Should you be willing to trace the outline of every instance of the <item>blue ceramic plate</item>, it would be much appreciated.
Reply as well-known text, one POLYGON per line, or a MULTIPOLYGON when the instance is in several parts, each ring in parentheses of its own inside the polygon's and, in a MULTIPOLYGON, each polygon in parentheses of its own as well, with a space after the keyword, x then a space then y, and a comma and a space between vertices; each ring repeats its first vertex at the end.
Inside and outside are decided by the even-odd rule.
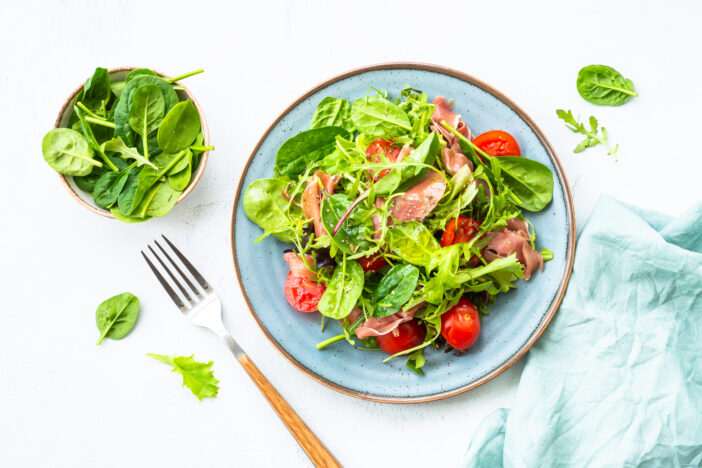
POLYGON ((537 340, 553 316, 565 291, 574 255, 575 229, 571 196, 564 173, 552 148, 532 120, 515 104, 496 90, 466 74, 438 66, 409 63, 392 63, 357 69, 331 79, 308 92, 284 111, 265 133, 254 150, 244 170, 236 195, 232 219, 232 247, 235 265, 243 293, 255 318, 268 338, 296 367, 324 385, 349 395, 375 401, 401 403, 428 401, 455 395, 485 383, 515 363, 537 340), (526 213, 538 233, 538 248, 545 246, 554 253, 554 258, 528 282, 520 281, 518 289, 500 296, 483 321, 482 333, 477 343, 466 355, 458 357, 439 351, 427 350, 425 376, 419 376, 405 367, 405 359, 398 358, 383 365, 384 353, 358 350, 341 342, 320 351, 316 350, 316 343, 341 332, 337 323, 328 319, 325 332, 320 333, 320 315, 316 313, 300 313, 289 306, 283 294, 284 281, 289 270, 281 253, 289 246, 270 237, 258 244, 252 243, 263 231, 245 217, 242 192, 255 179, 273 176, 276 151, 285 140, 307 128, 318 102, 326 96, 342 97, 351 101, 365 96, 370 87, 387 90, 394 98, 406 84, 429 93, 430 100, 439 94, 455 100, 455 108, 476 135, 491 129, 504 129, 516 138, 524 155, 547 165, 553 172, 556 180, 552 202, 540 213, 526 213))

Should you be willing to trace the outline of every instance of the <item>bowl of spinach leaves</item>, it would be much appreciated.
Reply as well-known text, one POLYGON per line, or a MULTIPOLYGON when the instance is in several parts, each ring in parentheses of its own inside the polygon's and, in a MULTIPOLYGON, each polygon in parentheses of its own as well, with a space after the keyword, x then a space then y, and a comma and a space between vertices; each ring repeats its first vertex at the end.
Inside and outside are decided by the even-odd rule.
POLYGON ((92 75, 70 95, 59 112, 54 128, 46 134, 42 142, 43 158, 59 174, 62 182, 74 199, 94 213, 129 223, 140 222, 165 215, 192 192, 204 172, 210 150, 209 133, 203 112, 194 95, 178 81, 203 71, 199 70, 174 77, 148 69, 131 67, 109 69, 98 67, 92 75))

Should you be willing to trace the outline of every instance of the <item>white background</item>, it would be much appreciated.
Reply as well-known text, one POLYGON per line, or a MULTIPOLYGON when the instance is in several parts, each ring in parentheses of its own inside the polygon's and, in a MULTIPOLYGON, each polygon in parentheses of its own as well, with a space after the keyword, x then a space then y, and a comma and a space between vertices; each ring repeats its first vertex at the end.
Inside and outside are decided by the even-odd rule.
POLYGON ((229 245, 230 212, 240 171, 263 131, 284 107, 316 83, 352 68, 384 61, 408 60, 434 63, 459 69, 486 81, 516 101, 541 127, 559 154, 573 189, 578 223, 581 228, 602 191, 634 204, 676 214, 700 197, 700 59, 702 2, 584 2, 565 2, 262 2, 151 2, 125 1, 43 2, 2 0, 0 10, 0 126, 3 144, 0 189, 0 466, 309 466, 308 460, 229 352, 212 334, 191 326, 178 313, 142 261, 138 251, 160 233, 167 233, 201 268, 222 296, 226 325, 276 387, 345 466, 452 466, 458 463, 477 424, 496 407, 511 406, 522 367, 521 363, 483 387, 445 401, 409 406, 392 406, 361 401, 333 392, 299 373, 268 343, 247 310, 235 279, 229 245), (40 143, 67 95, 98 66, 112 67, 126 65, 153 67, 172 75, 203 67, 206 73, 186 81, 205 109, 215 149, 197 190, 168 216, 139 225, 126 225, 91 214, 70 198, 41 156, 40 143), (595 107, 580 99, 574 84, 578 68, 592 63, 610 64, 634 81, 641 96, 620 108, 595 107), (95 307, 105 298, 128 289, 140 297, 143 305, 137 326, 126 339, 96 346, 95 307), (221 388, 218 398, 199 402, 165 366, 145 357, 145 352, 191 354, 202 360, 212 360, 221 388), (597 147, 575 156, 570 150, 580 141, 554 115, 561 106, 585 117, 595 113, 620 147, 618 164, 597 147))

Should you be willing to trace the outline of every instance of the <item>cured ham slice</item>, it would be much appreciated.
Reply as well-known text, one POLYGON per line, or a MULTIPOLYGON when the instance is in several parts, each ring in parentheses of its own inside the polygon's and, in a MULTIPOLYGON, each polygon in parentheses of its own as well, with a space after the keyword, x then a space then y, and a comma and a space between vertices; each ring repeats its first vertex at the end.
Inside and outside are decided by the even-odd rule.
POLYGON ((358 338, 363 339, 373 336, 378 336, 385 335, 392 332, 402 323, 412 320, 416 314, 426 306, 426 303, 421 303, 406 311, 402 311, 385 317, 380 318, 372 317, 364 321, 355 331, 358 338))
POLYGON ((303 215, 307 218, 312 218, 315 230, 315 236, 318 237, 328 234, 321 221, 321 203, 320 182, 327 194, 332 194, 341 177, 340 175, 331 176, 322 171, 317 171, 309 180, 301 198, 301 206, 303 215))
POLYGON ((458 144, 451 146, 447 146, 443 148, 442 160, 445 167, 453 176, 464 166, 468 165, 471 171, 473 171, 473 164, 468 159, 460 150, 458 144))
POLYGON ((528 280, 533 272, 537 267, 543 272, 543 256, 539 253, 532 249, 529 240, 528 226, 525 221, 514 218, 507 221, 507 225, 503 230, 489 234, 491 238, 490 242, 483 252, 483 257, 489 262, 499 258, 504 258, 515 253, 519 262, 525 266, 523 279, 528 280))
POLYGON ((436 125, 436 127, 440 127, 450 133, 441 125, 441 121, 444 120, 453 127, 466 138, 471 139, 471 133, 464 121, 460 119, 460 115, 453 112, 451 106, 444 97, 439 96, 434 99, 433 103, 435 106, 431 119, 436 125))
POLYGON ((442 198, 446 188, 446 182, 441 175, 431 169, 427 175, 403 194, 393 200, 393 205, 390 211, 391 216, 397 221, 403 222, 413 220, 422 221, 436 206, 442 198))
MULTIPOLYGON (((293 252, 285 252, 284 255, 284 259, 287 263, 293 275, 307 278, 311 279, 316 278, 316 274, 306 267, 305 264, 297 254, 293 252)), ((309 254, 305 254, 305 259, 309 265, 314 265, 314 257, 309 254)))

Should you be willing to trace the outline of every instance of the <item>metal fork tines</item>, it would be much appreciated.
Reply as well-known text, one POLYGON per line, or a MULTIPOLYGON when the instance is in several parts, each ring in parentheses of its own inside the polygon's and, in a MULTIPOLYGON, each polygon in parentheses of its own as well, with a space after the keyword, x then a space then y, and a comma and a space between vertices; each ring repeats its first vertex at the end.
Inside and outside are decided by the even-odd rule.
POLYGON ((148 245, 149 256, 144 250, 140 252, 159 282, 178 308, 182 312, 196 325, 207 327, 224 339, 232 347, 232 339, 228 334, 221 320, 221 304, 219 298, 210 285, 193 265, 168 238, 162 235, 166 248, 157 239, 153 242, 156 248, 148 245))

